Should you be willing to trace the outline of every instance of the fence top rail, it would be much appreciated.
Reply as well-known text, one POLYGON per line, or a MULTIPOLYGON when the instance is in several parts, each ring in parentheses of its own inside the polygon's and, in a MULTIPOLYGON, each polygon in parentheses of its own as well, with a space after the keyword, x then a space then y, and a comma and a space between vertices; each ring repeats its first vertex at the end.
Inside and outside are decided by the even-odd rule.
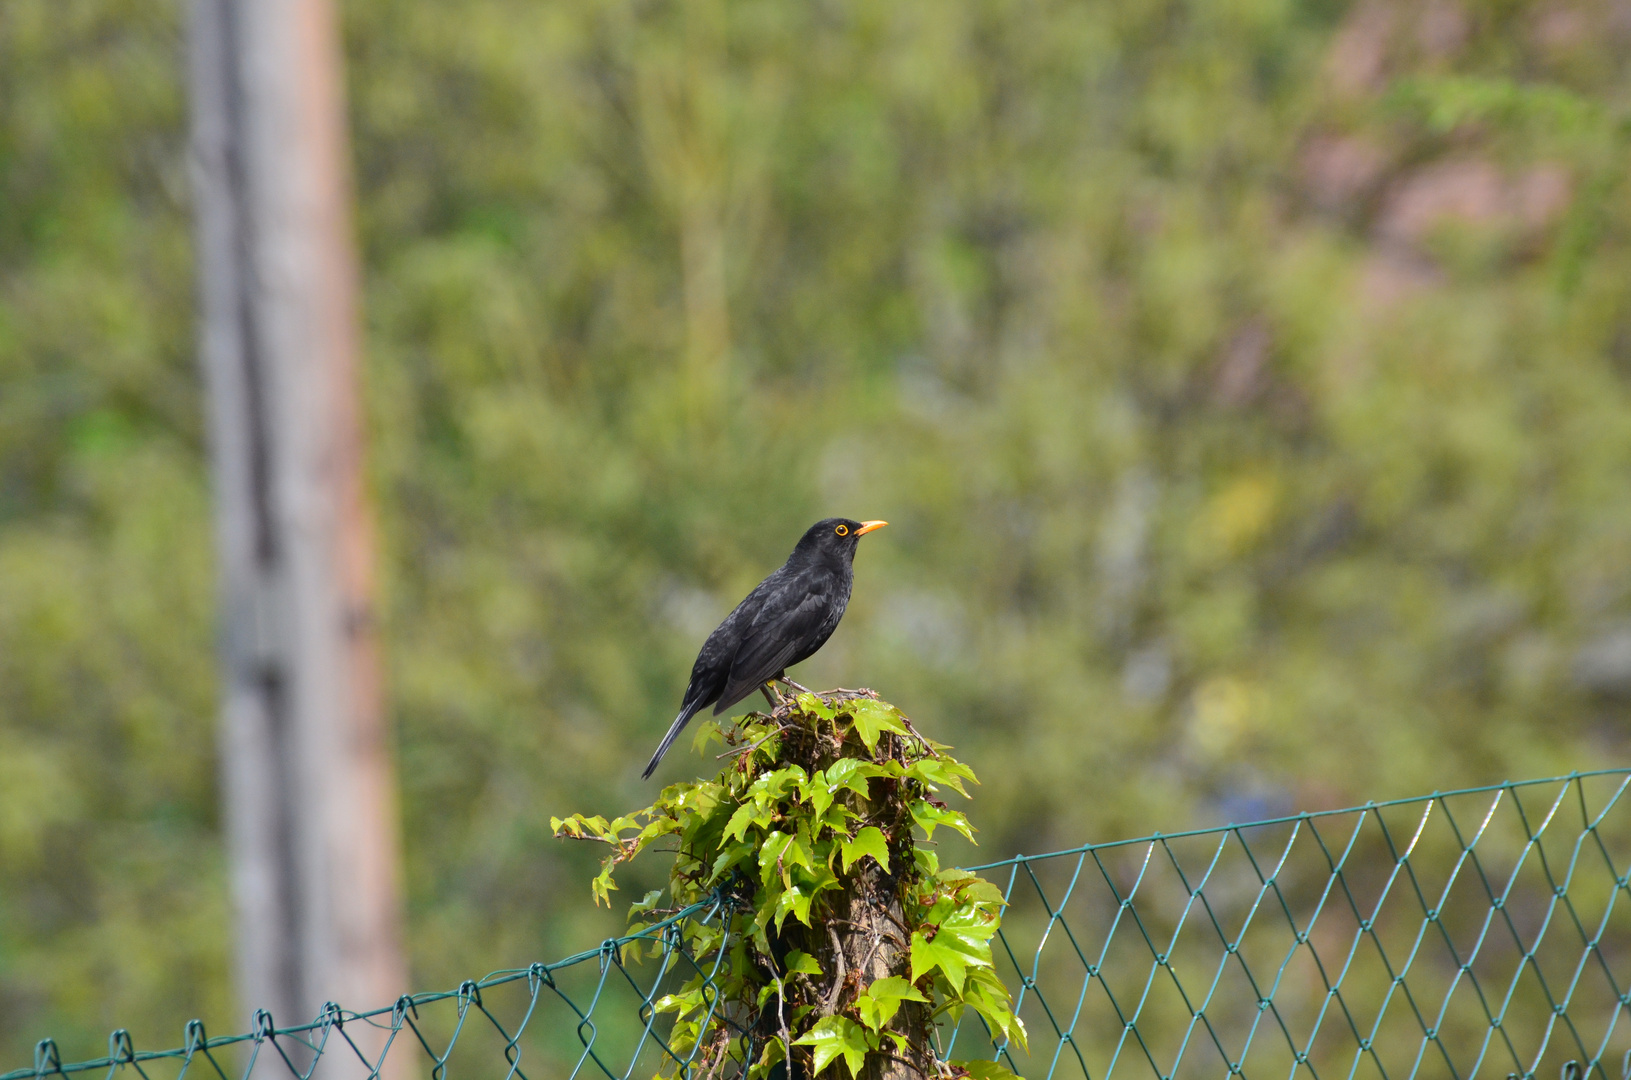
POLYGON ((456 998, 463 1004, 478 1000, 482 990, 523 980, 548 982, 553 973, 596 959, 603 964, 617 960, 627 945, 662 940, 687 919, 697 916, 713 918, 722 904, 712 898, 684 908, 634 934, 607 939, 598 946, 548 963, 536 962, 524 968, 499 969, 478 980, 467 980, 455 989, 403 995, 391 1004, 360 1012, 343 1008, 334 1002, 328 1002, 313 1021, 284 1027, 276 1026, 266 1010, 254 1011, 255 1030, 210 1038, 200 1020, 188 1021, 185 1030, 185 1046, 156 1051, 134 1050, 127 1029, 117 1029, 110 1035, 108 1056, 67 1063, 61 1062, 53 1039, 47 1038, 36 1044, 34 1067, 0 1073, 0 1080, 23 1080, 167 1060, 190 1063, 196 1055, 236 1044, 259 1043, 280 1036, 298 1037, 313 1033, 325 1034, 351 1020, 370 1021, 383 1016, 391 1017, 391 1027, 400 1027, 402 1017, 420 1006, 456 998))
MULTIPOLYGON (((481 991, 526 979, 535 1001, 540 987, 556 988, 553 973, 598 960, 603 980, 609 966, 623 967, 622 951, 631 944, 659 942, 679 949, 680 925, 689 919, 710 921, 723 913, 726 901, 717 897, 685 908, 633 934, 607 939, 596 947, 551 962, 495 971, 479 979, 467 980, 454 989, 404 995, 389 1004, 358 1013, 329 1001, 312 1021, 280 1028, 265 1010, 255 1011, 252 1031, 210 1037, 199 1020, 190 1021, 185 1028, 184 1045, 166 1050, 136 1050, 126 1029, 116 1029, 109 1038, 109 1053, 103 1057, 64 1063, 52 1038, 36 1043, 34 1066, 0 1073, 0 1080, 35 1080, 103 1069, 110 1079, 123 1066, 133 1066, 144 1079, 143 1062, 178 1062, 180 1080, 197 1057, 203 1057, 223 1080, 229 1075, 209 1054, 215 1049, 250 1043, 252 1053, 284 1036, 298 1041, 320 1056, 327 1037, 355 1020, 394 1032, 412 1024, 419 1006, 456 999, 460 1017, 472 1005, 482 1009, 481 991)), ((966 868, 978 872, 1023 867, 1031 863, 1204 836, 1223 837, 1265 827, 1301 824, 1344 816, 1375 815, 1390 808, 1429 805, 1468 796, 1521 792, 1550 785, 1561 786, 1553 801, 1553 810, 1572 789, 1585 799, 1584 780, 1618 778, 1606 805, 1613 807, 1631 786, 1631 766, 1582 771, 1532 780, 1512 781, 1244 822, 1095 843, 1034 855, 1021 854, 966 868)), ((292 1067, 295 1076, 304 1080, 310 1075, 292 1067)))
POLYGON ((1631 784, 1631 766, 1566 773, 1555 776, 1450 790, 1326 810, 1310 811, 1258 820, 1163 833, 1157 832, 1139 837, 1089 843, 1074 847, 1036 854, 1018 854, 999 860, 962 868, 974 872, 994 870, 1031 862, 1203 836, 1212 836, 1279 825, 1293 824, 1327 818, 1369 813, 1396 807, 1418 805, 1446 799, 1504 791, 1513 792, 1547 785, 1572 783, 1593 778, 1616 776, 1631 784))

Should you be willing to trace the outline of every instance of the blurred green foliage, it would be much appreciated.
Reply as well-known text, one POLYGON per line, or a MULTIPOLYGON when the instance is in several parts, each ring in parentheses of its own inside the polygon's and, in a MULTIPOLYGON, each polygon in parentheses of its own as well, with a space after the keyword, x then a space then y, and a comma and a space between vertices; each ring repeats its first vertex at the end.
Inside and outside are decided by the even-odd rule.
MULTIPOLYGON (((434 986, 576 948, 608 928, 582 901, 589 865, 547 837, 551 812, 619 812, 650 800, 637 770, 675 709, 699 640, 813 520, 832 512, 893 522, 864 546, 847 621, 799 680, 880 688, 986 778, 972 813, 987 856, 1625 760, 1631 672, 1631 201, 1626 180, 1631 15, 1622 0, 1253 0, 1092 2, 769 0, 346 0, 376 492, 385 540, 392 706, 399 746, 416 985, 434 986)), ((138 1047, 175 1043, 189 1015, 225 1032, 248 1022, 228 993, 229 918, 215 806, 211 527, 193 327, 181 0, 8 0, 0 6, 0 1061, 17 1065, 46 1033, 72 1058, 99 1052, 109 1027, 130 1026, 138 1047)), ((662 775, 692 776, 698 761, 676 752, 662 775)))

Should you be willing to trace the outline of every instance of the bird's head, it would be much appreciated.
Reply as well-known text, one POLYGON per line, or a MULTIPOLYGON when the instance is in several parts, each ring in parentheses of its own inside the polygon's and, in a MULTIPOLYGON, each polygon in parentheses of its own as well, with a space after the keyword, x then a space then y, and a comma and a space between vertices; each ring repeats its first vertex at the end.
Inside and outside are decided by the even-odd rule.
POLYGON ((796 551, 811 554, 837 554, 846 559, 852 559, 860 537, 885 526, 887 522, 879 520, 859 521, 842 518, 829 518, 818 522, 807 530, 797 546, 796 551))

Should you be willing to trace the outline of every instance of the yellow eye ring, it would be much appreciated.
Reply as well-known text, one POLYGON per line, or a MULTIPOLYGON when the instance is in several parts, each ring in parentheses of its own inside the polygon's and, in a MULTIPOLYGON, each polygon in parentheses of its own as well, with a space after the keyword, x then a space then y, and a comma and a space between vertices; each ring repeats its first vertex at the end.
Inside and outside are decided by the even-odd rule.
POLYGON ((848 526, 841 524, 836 527, 836 533, 841 536, 848 535, 849 531, 848 526))

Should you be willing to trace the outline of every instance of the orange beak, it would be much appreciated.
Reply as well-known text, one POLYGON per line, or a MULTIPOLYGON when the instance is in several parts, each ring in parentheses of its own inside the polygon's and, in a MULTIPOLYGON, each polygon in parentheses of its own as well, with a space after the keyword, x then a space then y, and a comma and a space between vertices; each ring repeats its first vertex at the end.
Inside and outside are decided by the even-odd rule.
POLYGON ((864 521, 856 531, 856 536, 858 537, 886 526, 888 522, 880 520, 864 521))

